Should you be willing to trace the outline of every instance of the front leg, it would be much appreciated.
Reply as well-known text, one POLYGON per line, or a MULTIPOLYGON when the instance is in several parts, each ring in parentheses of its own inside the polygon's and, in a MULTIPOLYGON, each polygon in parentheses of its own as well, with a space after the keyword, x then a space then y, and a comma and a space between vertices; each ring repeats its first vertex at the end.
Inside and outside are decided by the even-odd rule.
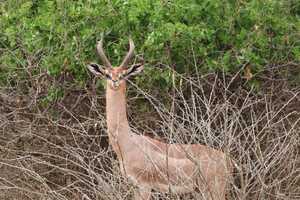
POLYGON ((134 198, 132 199, 137 200, 150 200, 151 196, 151 189, 141 188, 137 188, 134 193, 134 198))

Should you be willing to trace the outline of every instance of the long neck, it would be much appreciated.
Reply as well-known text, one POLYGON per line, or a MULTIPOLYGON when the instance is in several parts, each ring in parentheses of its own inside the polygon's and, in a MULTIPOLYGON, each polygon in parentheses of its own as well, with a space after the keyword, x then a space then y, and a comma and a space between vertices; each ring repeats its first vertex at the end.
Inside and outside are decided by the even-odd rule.
POLYGON ((129 125, 127 118, 126 107, 126 84, 124 81, 117 90, 112 90, 107 82, 106 95, 106 107, 107 121, 107 125, 110 143, 117 154, 118 156, 121 155, 121 151, 125 151, 126 147, 130 146, 131 145, 127 144, 130 140, 130 137, 129 139, 131 133, 129 125))

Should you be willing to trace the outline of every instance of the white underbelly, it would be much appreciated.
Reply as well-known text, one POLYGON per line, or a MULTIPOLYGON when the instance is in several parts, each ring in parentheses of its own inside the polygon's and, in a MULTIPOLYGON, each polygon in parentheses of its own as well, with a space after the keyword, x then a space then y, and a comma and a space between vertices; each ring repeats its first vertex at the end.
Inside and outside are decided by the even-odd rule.
POLYGON ((195 185, 191 182, 186 182, 180 185, 165 184, 157 182, 156 183, 142 182, 142 183, 137 181, 135 177, 130 175, 128 176, 132 183, 140 188, 149 189, 153 189, 157 191, 165 193, 169 192, 173 193, 180 194, 188 193, 194 191, 195 187, 195 185))

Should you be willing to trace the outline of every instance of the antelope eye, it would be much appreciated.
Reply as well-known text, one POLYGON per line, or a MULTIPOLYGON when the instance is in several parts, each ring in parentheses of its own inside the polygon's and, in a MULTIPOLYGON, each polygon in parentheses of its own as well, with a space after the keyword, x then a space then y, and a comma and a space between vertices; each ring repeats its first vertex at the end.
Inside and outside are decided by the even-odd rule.
POLYGON ((121 72, 118 76, 119 79, 122 79, 124 76, 121 72))
POLYGON ((110 75, 109 74, 105 74, 105 77, 110 80, 112 79, 110 75))
POLYGON ((123 78, 126 77, 127 74, 125 70, 124 72, 121 73, 121 77, 123 78))

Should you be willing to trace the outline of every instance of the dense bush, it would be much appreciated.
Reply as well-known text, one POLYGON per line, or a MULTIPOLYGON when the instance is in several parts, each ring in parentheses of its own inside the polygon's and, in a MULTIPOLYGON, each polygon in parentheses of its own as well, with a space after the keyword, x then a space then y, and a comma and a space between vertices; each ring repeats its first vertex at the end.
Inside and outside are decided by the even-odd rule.
MULTIPOLYGON (((200 143, 225 151, 236 163, 233 176, 228 189, 228 199, 300 199, 299 125, 300 119, 300 0, 130 0, 8 0, 0 3, 0 199, 131 199, 134 186, 121 175, 114 153, 108 144, 102 82, 89 76, 85 67, 86 63, 98 59, 95 50, 96 42, 104 32, 106 52, 113 64, 119 65, 128 47, 128 36, 132 37, 136 45, 136 54, 145 60, 145 73, 128 86, 128 116, 130 127, 139 134, 150 135, 171 143, 200 143)), ((190 199, 200 191, 182 196, 170 194, 155 194, 153 199, 190 199)))
POLYGON ((106 36, 106 48, 113 64, 117 65, 123 57, 130 34, 137 45, 136 52, 142 55, 147 63, 146 72, 143 82, 163 86, 171 85, 170 72, 166 71, 157 73, 153 66, 172 66, 180 73, 191 73, 197 68, 203 71, 209 71, 223 70, 227 72, 234 72, 241 69, 246 64, 250 64, 251 70, 254 74, 264 69, 267 65, 299 62, 300 58, 300 19, 300 3, 296 0, 279 1, 275 0, 262 1, 254 0, 241 1, 235 0, 226 1, 216 0, 180 0, 176 1, 154 0, 133 0, 129 1, 121 0, 54 1, 48 0, 12 0, 0 2, 0 78, 1 84, 13 84, 20 79, 26 78, 28 68, 33 73, 44 69, 51 75, 55 77, 66 71, 72 74, 77 83, 84 83, 87 72, 84 67, 87 61, 96 60, 95 49, 95 44, 103 31, 106 36))

